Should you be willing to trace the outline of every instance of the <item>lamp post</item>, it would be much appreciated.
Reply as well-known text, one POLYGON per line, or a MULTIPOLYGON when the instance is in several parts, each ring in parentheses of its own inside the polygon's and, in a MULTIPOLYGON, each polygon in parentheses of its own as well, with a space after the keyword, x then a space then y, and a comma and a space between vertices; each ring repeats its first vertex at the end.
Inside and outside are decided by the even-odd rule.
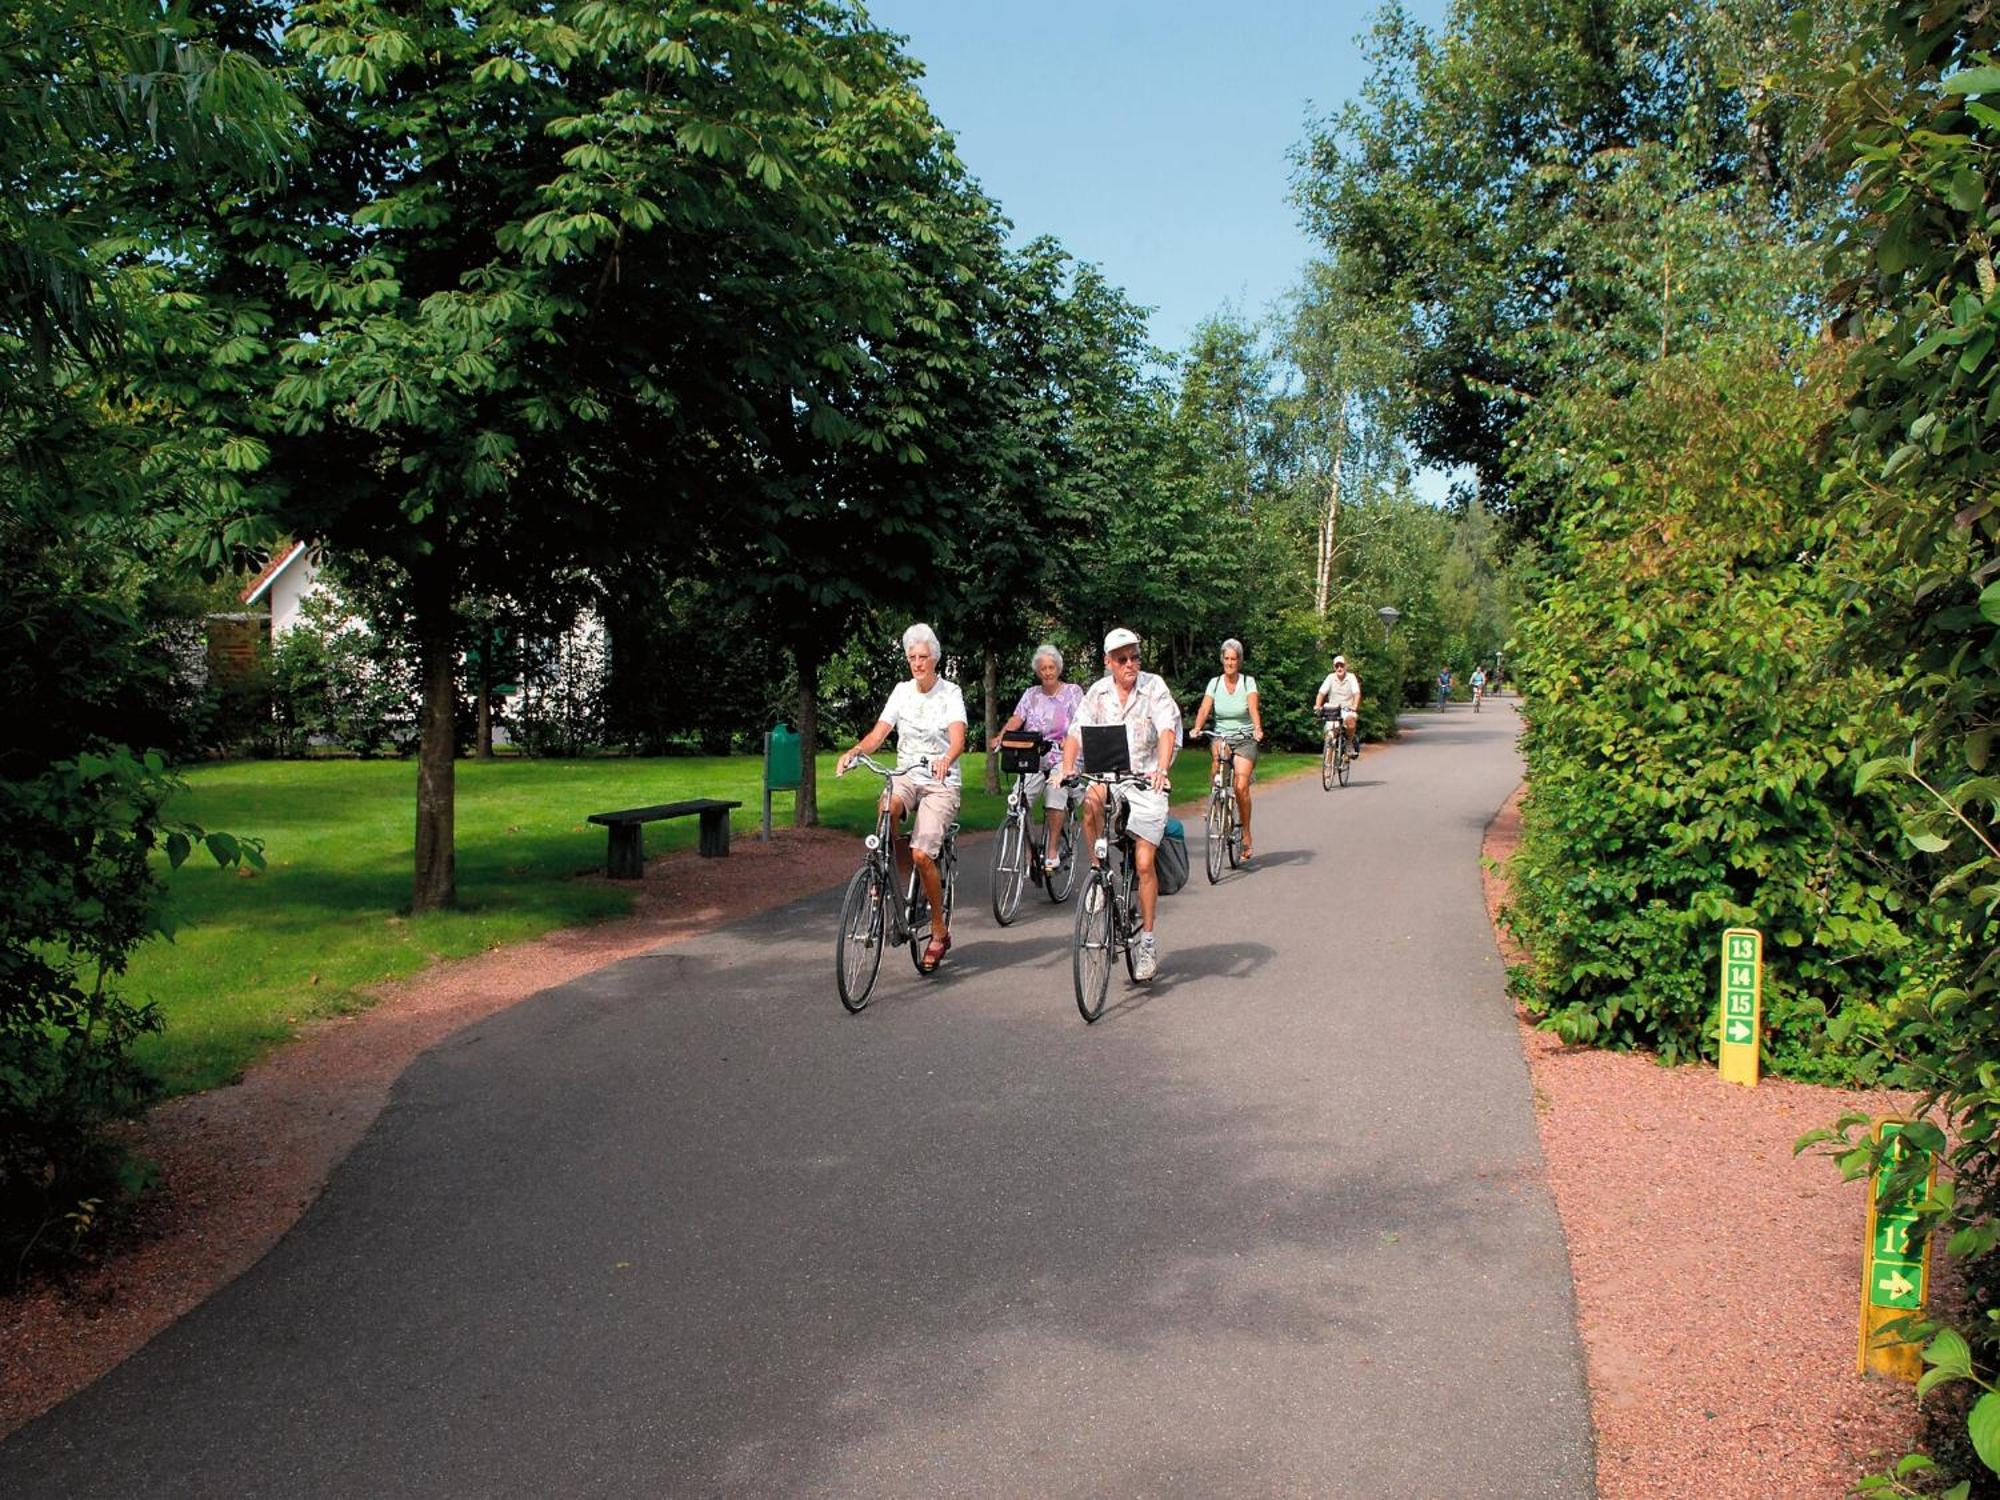
POLYGON ((1394 607, 1386 605, 1377 610, 1377 614, 1382 624, 1384 645, 1387 645, 1393 628, 1401 617, 1401 612, 1394 607))

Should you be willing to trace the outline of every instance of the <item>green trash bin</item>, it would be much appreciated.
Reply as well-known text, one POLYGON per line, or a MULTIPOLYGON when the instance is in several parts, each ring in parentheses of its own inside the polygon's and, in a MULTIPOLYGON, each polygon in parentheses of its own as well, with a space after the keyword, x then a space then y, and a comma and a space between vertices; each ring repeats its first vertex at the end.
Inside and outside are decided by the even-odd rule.
POLYGON ((771 810, 773 793, 783 791, 798 792, 802 779, 802 761, 799 735, 782 723, 767 732, 764 741, 764 775, 762 839, 767 842, 771 837, 771 810))

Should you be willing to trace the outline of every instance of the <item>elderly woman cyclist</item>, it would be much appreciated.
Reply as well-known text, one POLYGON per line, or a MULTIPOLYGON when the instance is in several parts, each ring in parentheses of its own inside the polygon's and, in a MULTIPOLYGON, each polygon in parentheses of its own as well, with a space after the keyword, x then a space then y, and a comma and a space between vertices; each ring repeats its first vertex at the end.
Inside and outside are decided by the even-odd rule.
POLYGON ((1025 690, 1001 732, 1024 729, 1050 742, 1051 747, 1043 757, 1041 771, 1028 778, 1024 790, 1030 806, 1038 796, 1044 797, 1046 811, 1045 868, 1053 872, 1058 867, 1060 838, 1071 797, 1060 776, 1053 774, 1059 767, 1062 743, 1084 693, 1080 686, 1062 681, 1064 658, 1054 644, 1044 643, 1036 649, 1031 663, 1038 684, 1025 690))
POLYGON ((902 642, 911 677, 895 686, 873 728, 838 758, 837 774, 844 775, 857 757, 879 749, 893 732, 897 736, 897 773, 884 791, 884 803, 898 820, 914 812, 911 854, 928 899, 933 934, 923 957, 924 972, 934 971, 950 947, 936 858, 961 802, 960 760, 966 747, 967 715, 959 686, 937 675, 942 652, 936 635, 929 625, 918 622, 903 633, 902 642))
POLYGON ((1225 641, 1220 648, 1221 673, 1209 680, 1194 719, 1191 736, 1199 736, 1212 713, 1216 735, 1211 739, 1212 769, 1219 768, 1223 752, 1222 737, 1248 734, 1252 737, 1234 747, 1233 772, 1241 833, 1241 859, 1247 863, 1252 857, 1250 788, 1259 747, 1264 737, 1256 678, 1242 671, 1243 649, 1241 642, 1233 638, 1225 641))

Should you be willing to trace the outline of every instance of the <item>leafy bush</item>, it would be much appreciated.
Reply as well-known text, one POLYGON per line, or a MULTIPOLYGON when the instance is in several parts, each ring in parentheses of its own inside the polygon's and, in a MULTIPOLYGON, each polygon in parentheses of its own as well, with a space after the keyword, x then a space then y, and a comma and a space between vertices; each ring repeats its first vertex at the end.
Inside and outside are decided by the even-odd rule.
POLYGON ((1513 873, 1513 920, 1533 954, 1523 996, 1565 1039, 1656 1050, 1669 1061, 1714 1054, 1714 938, 1727 925, 1759 926, 1772 942, 1765 1014, 1773 1064, 1795 1076, 1830 1081, 1875 1077, 1883 1068, 1879 1043, 1898 1008, 1927 990, 1941 972, 1949 940, 1903 872, 1908 847, 1888 809, 1853 790, 1854 771, 1908 733, 1881 670, 1848 676, 1826 669, 1838 637, 1842 579, 1810 550, 1818 487, 1814 438, 1847 392, 1830 360, 1799 369, 1768 353, 1716 349, 1654 366, 1626 399, 1580 394, 1566 427, 1590 437, 1570 455, 1574 499, 1556 540, 1553 577, 1518 639, 1531 723, 1525 742, 1530 785, 1513 873))
POLYGON ((279 638, 272 651, 273 711, 281 753, 299 755, 315 744, 336 745, 364 758, 408 754, 417 741, 419 696, 414 652, 405 642, 390 638, 360 617, 345 592, 324 584, 306 597, 298 621, 279 638))

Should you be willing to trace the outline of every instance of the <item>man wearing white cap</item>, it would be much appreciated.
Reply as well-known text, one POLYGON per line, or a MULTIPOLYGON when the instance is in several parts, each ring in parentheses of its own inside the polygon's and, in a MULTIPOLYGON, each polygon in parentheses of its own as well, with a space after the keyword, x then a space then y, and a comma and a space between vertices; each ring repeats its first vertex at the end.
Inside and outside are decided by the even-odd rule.
POLYGON ((1338 654, 1333 660, 1331 671, 1319 687, 1314 706, 1315 715, 1324 705, 1340 710, 1351 752, 1358 753, 1357 719, 1361 698, 1361 686, 1357 676, 1349 672, 1345 657, 1338 654))
MULTIPOLYGON (((1081 728, 1090 725, 1124 725, 1132 771, 1146 776, 1145 784, 1124 784, 1109 790, 1128 805, 1127 827, 1134 837, 1142 932, 1134 958, 1134 975, 1148 981, 1157 973, 1158 953, 1154 929, 1158 890, 1155 856, 1168 819, 1167 773, 1178 747, 1179 710, 1161 678, 1139 670, 1140 642, 1135 633, 1122 627, 1112 630, 1103 641, 1108 674, 1085 691, 1063 745, 1063 776, 1073 775, 1081 750, 1081 728)), ((1084 802, 1085 839, 1095 864, 1095 845, 1103 831, 1106 786, 1092 784, 1084 802)))

